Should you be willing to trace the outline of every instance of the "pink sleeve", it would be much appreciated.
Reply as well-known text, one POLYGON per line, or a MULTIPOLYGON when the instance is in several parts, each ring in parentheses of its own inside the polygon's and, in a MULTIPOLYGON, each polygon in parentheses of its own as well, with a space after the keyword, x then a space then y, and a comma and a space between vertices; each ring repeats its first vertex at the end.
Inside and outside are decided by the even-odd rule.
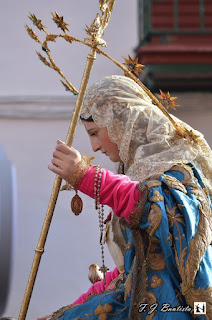
POLYGON ((113 280, 118 277, 119 273, 118 268, 116 268, 112 271, 110 271, 106 273, 105 278, 106 282, 104 285, 104 280, 103 280, 97 282, 93 285, 91 287, 88 291, 84 293, 76 300, 72 303, 72 305, 76 305, 85 302, 89 295, 93 294, 97 294, 102 292, 106 290, 106 289, 113 280))
MULTIPOLYGON (((102 177, 101 181, 100 198, 100 203, 107 205, 112 208, 115 214, 120 217, 124 217, 129 223, 129 217, 135 206, 135 204, 139 199, 139 191, 137 187, 138 183, 137 181, 131 181, 129 177, 122 175, 115 174, 105 169, 103 169, 102 177)), ((91 167, 84 176, 78 186, 78 190, 84 193, 93 198, 94 198, 94 184, 95 168, 91 167)))

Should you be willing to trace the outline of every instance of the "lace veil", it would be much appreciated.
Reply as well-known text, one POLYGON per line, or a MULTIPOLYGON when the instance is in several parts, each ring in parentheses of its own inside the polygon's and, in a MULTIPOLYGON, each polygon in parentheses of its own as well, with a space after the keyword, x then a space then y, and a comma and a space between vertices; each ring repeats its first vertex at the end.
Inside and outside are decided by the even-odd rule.
POLYGON ((212 152, 204 138, 203 135, 175 117, 173 117, 176 122, 179 126, 184 126, 187 130, 192 131, 196 139, 192 140, 190 136, 183 138, 177 135, 174 128, 169 120, 158 107, 153 104, 149 96, 144 92, 142 88, 131 79, 126 76, 106 76, 101 80, 91 86, 87 91, 81 116, 86 119, 91 116, 96 124, 100 127, 107 127, 108 133, 111 140, 117 144, 120 151, 120 157, 124 165, 125 173, 133 180, 143 181, 162 174, 176 164, 186 164, 192 162, 200 170, 202 177, 211 197, 212 197, 212 152))

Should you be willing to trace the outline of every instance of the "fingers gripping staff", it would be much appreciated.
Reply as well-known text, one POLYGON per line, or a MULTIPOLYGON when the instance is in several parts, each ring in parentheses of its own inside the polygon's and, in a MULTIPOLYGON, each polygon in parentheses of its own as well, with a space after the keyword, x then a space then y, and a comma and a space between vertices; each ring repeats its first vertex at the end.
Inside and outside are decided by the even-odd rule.
MULTIPOLYGON (((100 1, 101 18, 99 14, 97 15, 87 32, 88 36, 84 42, 67 34, 67 24, 63 21, 63 17, 59 17, 57 13, 53 14, 53 20, 64 33, 60 35, 53 35, 46 31, 45 26, 36 18, 34 14, 30 14, 30 18, 35 26, 40 30, 46 32, 46 38, 44 42, 41 41, 27 25, 25 27, 29 35, 37 42, 42 44, 42 48, 48 56, 50 63, 38 53, 39 58, 48 66, 58 72, 67 83, 62 82, 66 89, 76 94, 78 92, 63 75, 59 68, 56 65, 50 55, 48 47, 48 41, 55 41, 56 37, 61 37, 70 42, 75 41, 82 42, 91 47, 87 60, 75 108, 65 144, 70 147, 72 144, 80 114, 83 101, 90 76, 93 64, 96 58, 96 53, 98 45, 106 45, 105 41, 100 38, 102 36, 110 18, 115 0, 105 0, 104 3, 100 1)), ((35 254, 28 282, 19 316, 19 320, 24 320, 26 317, 33 289, 42 255, 53 215, 54 210, 58 196, 62 180, 61 176, 57 176, 54 184, 47 211, 46 216, 38 243, 37 247, 35 250, 35 254)), ((57 165, 57 164, 62 165, 63 159, 60 159, 60 150, 57 150, 55 158, 54 170, 57 170, 57 173, 65 168, 57 165)), ((59 144, 59 149, 69 150, 71 155, 71 149, 66 149, 66 146, 59 144)), ((63 174, 67 175, 67 172, 63 174)))
POLYGON ((72 147, 69 147, 62 142, 63 141, 58 140, 57 143, 56 147, 54 153, 53 151, 52 165, 47 166, 51 171, 55 173, 61 177, 65 180, 67 180, 73 175, 77 168, 78 163, 81 161, 81 155, 77 150, 72 147))
POLYGON ((72 211, 75 215, 79 215, 82 211, 83 207, 83 203, 81 198, 79 197, 77 187, 74 186, 72 182, 73 181, 75 180, 75 175, 78 170, 77 170, 82 158, 80 153, 72 147, 71 148, 66 145, 60 140, 58 140, 57 143, 54 153, 53 151, 52 165, 47 166, 53 172, 58 175, 62 178, 67 181, 67 183, 68 187, 64 186, 63 186, 61 190, 72 190, 74 189, 76 193, 74 197, 72 198, 71 203, 71 207, 72 211))

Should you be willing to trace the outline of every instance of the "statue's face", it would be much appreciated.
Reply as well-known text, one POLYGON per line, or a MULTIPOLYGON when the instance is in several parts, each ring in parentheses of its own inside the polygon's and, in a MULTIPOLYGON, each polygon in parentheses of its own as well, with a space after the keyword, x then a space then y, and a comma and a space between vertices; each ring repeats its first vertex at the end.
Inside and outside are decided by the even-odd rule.
POLYGON ((106 127, 101 128, 97 126, 98 125, 94 122, 89 122, 83 121, 83 123, 88 134, 91 142, 92 148, 94 152, 99 151, 100 151, 104 154, 109 157, 111 161, 115 162, 119 162, 120 160, 119 152, 117 144, 112 142, 108 136, 108 132, 106 127))

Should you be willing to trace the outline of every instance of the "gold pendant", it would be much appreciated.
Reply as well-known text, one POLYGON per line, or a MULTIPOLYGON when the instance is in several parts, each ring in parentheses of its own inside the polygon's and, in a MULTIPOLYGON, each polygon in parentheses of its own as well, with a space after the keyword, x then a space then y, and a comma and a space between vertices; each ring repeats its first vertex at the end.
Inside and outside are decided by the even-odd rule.
POLYGON ((76 190, 76 195, 72 198, 71 205, 72 212, 77 216, 81 213, 83 208, 83 204, 82 200, 78 194, 77 195, 77 191, 76 190))

